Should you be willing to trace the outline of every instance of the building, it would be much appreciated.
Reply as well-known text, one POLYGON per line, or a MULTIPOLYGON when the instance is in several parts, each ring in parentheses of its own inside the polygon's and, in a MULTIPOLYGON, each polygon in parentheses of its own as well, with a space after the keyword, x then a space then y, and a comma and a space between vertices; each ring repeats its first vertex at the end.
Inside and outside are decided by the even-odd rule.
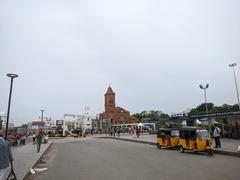
POLYGON ((69 131, 74 130, 72 129, 80 128, 84 130, 91 130, 93 127, 93 120, 94 122, 96 120, 96 116, 91 115, 90 110, 90 108, 87 104, 84 108, 84 113, 80 115, 81 114, 64 114, 64 127, 69 131))
POLYGON ((4 128, 6 125, 6 120, 7 118, 4 112, 0 112, 0 129, 4 128))
POLYGON ((79 115, 71 114, 64 114, 63 129, 65 130, 72 131, 72 130, 77 128, 77 116, 79 115))
MULTIPOLYGON (((5 129, 6 128, 7 118, 7 114, 6 116, 5 112, 0 112, 0 129, 3 129, 1 128, 5 129)), ((10 121, 9 119, 8 127, 14 127, 15 125, 13 122, 12 118, 10 121)))
POLYGON ((83 115, 78 115, 77 118, 77 127, 78 127, 84 130, 89 130, 93 129, 93 123, 96 119, 96 116, 91 115, 90 112, 90 106, 86 105, 84 108, 84 112, 83 115))
POLYGON ((129 111, 128 111, 121 107, 116 107, 116 103, 115 98, 116 94, 115 93, 109 85, 109 87, 107 91, 104 96, 105 96, 105 112, 104 112, 100 114, 100 119, 104 122, 105 120, 107 125, 108 123, 108 127, 110 126, 109 123, 111 123, 111 125, 122 124, 130 124, 137 123, 137 119, 136 118, 131 116, 129 111))

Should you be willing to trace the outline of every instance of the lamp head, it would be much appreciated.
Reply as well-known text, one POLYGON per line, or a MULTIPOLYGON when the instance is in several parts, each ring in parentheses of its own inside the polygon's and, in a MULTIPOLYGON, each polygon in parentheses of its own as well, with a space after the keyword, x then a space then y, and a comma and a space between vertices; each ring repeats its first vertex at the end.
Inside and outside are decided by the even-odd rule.
POLYGON ((17 78, 19 76, 17 74, 9 73, 8 72, 7 76, 13 78, 17 78))
POLYGON ((209 83, 207 83, 206 86, 207 89, 209 87, 209 83))
POLYGON ((203 89, 203 87, 200 83, 199 87, 202 89, 203 89))
POLYGON ((237 65, 237 63, 233 63, 228 65, 230 66, 228 67, 233 67, 237 65))

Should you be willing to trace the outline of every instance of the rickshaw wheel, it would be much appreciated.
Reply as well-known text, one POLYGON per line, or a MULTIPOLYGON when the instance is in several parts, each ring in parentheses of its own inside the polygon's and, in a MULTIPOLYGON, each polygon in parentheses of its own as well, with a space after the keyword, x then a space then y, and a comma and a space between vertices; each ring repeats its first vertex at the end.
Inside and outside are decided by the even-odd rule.
POLYGON ((207 152, 208 156, 213 156, 213 150, 212 149, 208 149, 207 152))
POLYGON ((158 142, 157 145, 158 149, 161 149, 161 146, 158 142))
POLYGON ((184 149, 181 145, 179 148, 179 151, 182 153, 184 153, 184 149))

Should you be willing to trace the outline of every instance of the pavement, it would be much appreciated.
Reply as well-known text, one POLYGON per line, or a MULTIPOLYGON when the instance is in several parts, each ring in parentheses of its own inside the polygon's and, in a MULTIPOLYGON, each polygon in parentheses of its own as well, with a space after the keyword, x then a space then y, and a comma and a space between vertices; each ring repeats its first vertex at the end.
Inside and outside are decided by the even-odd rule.
POLYGON ((114 140, 115 139, 95 138, 88 137, 90 138, 81 139, 77 142, 62 143, 54 144, 45 155, 46 163, 44 167, 49 168, 46 171, 29 176, 24 180, 46 180, 44 179, 56 180, 107 180, 175 180, 173 179, 182 180, 190 179, 199 180, 205 179, 212 180, 239 180, 239 169, 240 159, 232 156, 216 155, 210 157, 205 154, 188 152, 184 153, 180 153, 174 150, 161 149, 160 150, 155 146, 145 144, 114 140))
POLYGON ((29 143, 20 147, 16 148, 13 148, 12 151, 14 159, 14 170, 16 175, 19 180, 21 180, 25 178, 29 172, 29 171, 39 160, 42 156, 52 144, 52 141, 50 141, 46 144, 42 144, 41 147, 41 149, 39 153, 35 152, 37 151, 36 146, 31 143, 29 143))
POLYGON ((28 143, 25 145, 14 147, 13 146, 12 151, 14 158, 14 170, 18 180, 23 180, 29 173, 30 169, 34 167, 41 158, 47 151, 51 146, 53 143, 56 144, 60 144, 68 142, 75 142, 80 140, 80 138, 77 138, 68 137, 64 138, 54 138, 52 139, 50 138, 47 144, 42 144, 41 146, 41 150, 38 154, 36 151, 37 151, 36 146, 31 143, 28 143))
MULTIPOLYGON (((214 147, 213 152, 217 154, 222 154, 227 155, 236 156, 240 157, 240 151, 238 151, 238 146, 240 146, 240 140, 238 139, 230 139, 222 138, 221 141, 222 147, 217 149, 215 149, 214 147)), ((152 145, 156 145, 156 135, 149 135, 145 134, 141 135, 138 139, 135 135, 124 134, 126 135, 121 135, 120 137, 114 136, 116 137, 110 136, 105 136, 105 138, 113 138, 121 140, 136 142, 148 144, 152 145)), ((213 139, 213 143, 215 147, 215 143, 213 139)))

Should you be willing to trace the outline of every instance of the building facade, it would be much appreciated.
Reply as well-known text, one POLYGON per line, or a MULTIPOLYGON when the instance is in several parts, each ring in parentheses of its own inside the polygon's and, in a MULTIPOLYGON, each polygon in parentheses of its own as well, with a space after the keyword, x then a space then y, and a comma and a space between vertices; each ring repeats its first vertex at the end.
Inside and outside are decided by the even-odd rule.
POLYGON ((97 120, 96 119, 96 116, 91 115, 90 110, 90 108, 87 104, 84 108, 84 113, 80 115, 78 114, 64 114, 64 124, 67 128, 70 131, 77 128, 81 128, 83 130, 91 130, 93 127, 93 121, 97 120))
POLYGON ((111 123, 111 125, 122 124, 128 124, 137 123, 137 119, 136 118, 131 116, 129 111, 128 111, 121 107, 116 107, 116 98, 115 100, 116 95, 115 93, 109 85, 109 87, 107 91, 104 96, 105 96, 105 111, 99 115, 101 120, 110 121, 111 123))

